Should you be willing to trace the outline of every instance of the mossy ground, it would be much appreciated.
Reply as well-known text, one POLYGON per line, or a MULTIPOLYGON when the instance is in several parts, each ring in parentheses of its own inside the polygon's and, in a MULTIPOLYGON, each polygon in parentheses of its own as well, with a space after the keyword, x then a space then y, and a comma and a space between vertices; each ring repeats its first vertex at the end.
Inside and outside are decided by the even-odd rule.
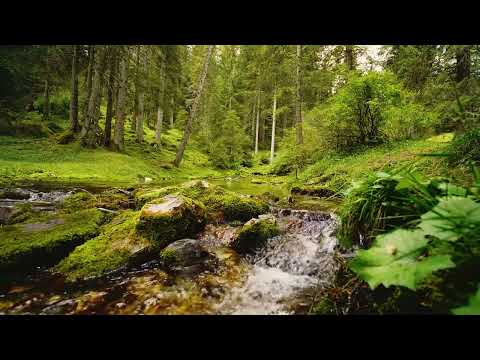
POLYGON ((0 184, 6 185, 12 184, 44 182, 66 184, 97 184, 126 186, 139 183, 139 179, 150 177, 154 182, 185 181, 190 179, 221 175, 223 172, 213 169, 207 156, 198 150, 193 142, 187 147, 181 167, 177 168, 170 165, 175 157, 177 147, 183 135, 179 129, 172 129, 164 132, 162 139, 164 143, 161 149, 153 147, 154 139, 154 131, 145 126, 145 141, 141 145, 135 141, 135 135, 130 128, 130 124, 126 124, 125 141, 126 149, 124 153, 115 152, 105 148, 89 149, 82 148, 77 141, 60 146, 54 138, 44 138, 38 139, 7 136, 0 136, 0 184))
POLYGON ((100 234, 96 237, 91 239, 75 249, 70 255, 59 263, 53 270, 65 275, 68 281, 72 281, 100 276, 117 269, 128 263, 134 254, 146 253, 151 247, 151 243, 136 232, 136 225, 138 220, 139 212, 133 211, 125 211, 117 216, 108 224, 103 227, 100 234))
POLYGON ((21 224, 5 226, 0 230, 0 269, 5 270, 25 270, 57 261, 78 245, 97 234, 100 225, 104 218, 104 214, 95 209, 88 209, 70 214, 41 215, 21 224))

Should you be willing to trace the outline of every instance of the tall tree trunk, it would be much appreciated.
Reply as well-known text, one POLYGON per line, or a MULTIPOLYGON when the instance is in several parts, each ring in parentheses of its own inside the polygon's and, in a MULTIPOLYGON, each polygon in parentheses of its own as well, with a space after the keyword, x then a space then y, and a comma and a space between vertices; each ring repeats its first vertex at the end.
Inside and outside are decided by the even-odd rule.
POLYGON ((470 46, 459 46, 456 51, 456 82, 460 82, 466 78, 470 77, 471 69, 471 59, 470 46))
POLYGON ((72 71, 71 88, 70 113, 70 127, 71 131, 75 132, 75 133, 79 131, 78 112, 78 51, 79 45, 73 45, 72 71))
POLYGON ((201 74, 192 106, 187 123, 185 128, 184 135, 182 142, 178 150, 174 164, 177 168, 179 166, 183 158, 183 155, 190 136, 191 134, 193 123, 196 117, 197 110, 206 80, 208 72, 209 63, 215 46, 213 45, 209 45, 207 52, 205 56, 203 70, 201 74))
POLYGON ((257 112, 256 121, 255 140, 255 154, 259 153, 258 152, 259 138, 259 134, 260 116, 260 93, 258 93, 257 96, 257 112))
POLYGON ((90 100, 92 87, 94 70, 95 54, 95 46, 90 44, 88 48, 89 60, 87 72, 87 90, 86 95, 84 99, 84 102, 82 107, 83 111, 83 122, 85 122, 85 118, 87 117, 89 100, 90 100))
POLYGON ((128 87, 127 78, 127 60, 125 55, 121 54, 119 61, 119 85, 116 112, 116 116, 114 136, 114 142, 116 150, 120 151, 124 151, 124 132, 125 114, 125 110, 127 95, 127 85, 128 87))
POLYGON ((162 75, 161 82, 158 97, 157 119, 156 128, 156 142, 159 147, 161 147, 161 136, 163 124, 164 108, 164 101, 165 83, 166 79, 165 68, 165 60, 162 59, 161 68, 161 77, 162 75))
POLYGON ((296 105, 295 109, 296 115, 296 142, 298 145, 303 144, 303 139, 302 118, 302 109, 301 111, 302 103, 302 89, 301 80, 302 72, 301 74, 302 51, 302 46, 297 44, 297 49, 296 84, 296 105))
POLYGON ((355 68, 355 62, 353 50, 353 46, 351 45, 346 45, 345 48, 345 63, 348 69, 350 70, 354 70, 355 68))
POLYGON ((140 56, 140 45, 137 45, 136 58, 135 68, 134 89, 135 93, 134 94, 134 106, 131 124, 131 128, 135 133, 136 131, 136 125, 138 117, 138 110, 139 88, 139 78, 140 56))
POLYGON ((174 98, 172 95, 171 100, 170 117, 170 128, 173 128, 174 126, 174 121, 175 105, 174 98))
POLYGON ((88 147, 95 147, 101 142, 100 133, 100 129, 98 125, 99 115, 99 108, 101 96, 102 79, 105 68, 107 49, 102 47, 98 51, 94 67, 94 77, 92 83, 92 87, 91 94, 88 105, 88 109, 80 137, 82 145, 88 147))
POLYGON ((277 98, 276 89, 275 87, 274 94, 273 102, 272 121, 272 131, 271 142, 271 146, 270 163, 272 163, 274 158, 275 144, 275 136, 276 122, 276 118, 277 98))
POLYGON ((142 70, 140 75, 140 79, 138 81, 139 85, 138 94, 138 115, 136 121, 136 128, 137 142, 142 143, 144 140, 144 126, 145 112, 144 108, 145 84, 146 69, 147 65, 146 63, 147 59, 147 55, 145 50, 142 59, 142 70))
POLYGON ((113 103, 113 98, 115 78, 115 72, 116 54, 112 51, 109 64, 109 77, 107 87, 107 104, 105 124, 104 145, 105 147, 109 147, 111 142, 111 128, 113 113, 114 104, 113 103))
POLYGON ((256 98, 254 98, 253 104, 252 117, 252 121, 250 130, 251 132, 252 139, 254 139, 255 135, 255 129, 256 111, 256 98))
POLYGON ((49 46, 47 46, 46 61, 45 65, 46 65, 45 81, 44 98, 44 108, 43 119, 48 120, 50 116, 50 71, 49 46))

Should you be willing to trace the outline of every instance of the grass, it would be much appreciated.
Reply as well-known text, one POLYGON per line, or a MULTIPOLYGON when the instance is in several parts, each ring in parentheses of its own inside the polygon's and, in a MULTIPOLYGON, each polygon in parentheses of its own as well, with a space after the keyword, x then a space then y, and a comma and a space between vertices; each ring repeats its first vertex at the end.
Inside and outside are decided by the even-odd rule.
POLYGON ((212 176, 221 176, 223 173, 213 168, 207 156, 195 148, 194 142, 188 145, 180 168, 176 168, 171 165, 176 153, 176 148, 183 135, 179 129, 171 129, 165 132, 162 138, 164 143, 161 149, 153 147, 155 131, 145 127, 145 142, 140 144, 135 141, 135 136, 128 122, 125 129, 125 139, 126 149, 125 153, 118 153, 104 148, 90 149, 84 149, 77 143, 59 145, 51 138, 36 139, 5 136, 0 136, 0 184, 27 182, 42 182, 94 184, 136 184, 140 178, 149 177, 155 182, 175 181, 179 179, 187 180, 212 176))
POLYGON ((307 167, 295 180, 295 175, 291 176, 291 184, 311 184, 322 183, 327 188, 337 191, 342 191, 347 189, 353 181, 362 178, 366 174, 373 171, 389 171, 410 164, 415 164, 417 169, 427 176, 443 176, 451 173, 446 165, 446 161, 441 157, 430 157, 421 155, 443 152, 453 138, 453 134, 449 133, 431 137, 426 139, 404 141, 392 144, 388 144, 349 155, 330 154, 307 167))

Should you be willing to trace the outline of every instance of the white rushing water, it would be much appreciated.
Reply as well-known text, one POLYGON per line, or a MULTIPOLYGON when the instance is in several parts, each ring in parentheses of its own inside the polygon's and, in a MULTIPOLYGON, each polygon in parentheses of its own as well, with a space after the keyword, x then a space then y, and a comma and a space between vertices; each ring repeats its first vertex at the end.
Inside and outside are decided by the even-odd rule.
POLYGON ((336 220, 333 215, 303 211, 287 210, 282 210, 276 213, 277 220, 282 230, 282 235, 272 238, 262 250, 247 258, 250 266, 246 281, 239 287, 233 288, 223 301, 218 307, 218 312, 222 314, 259 315, 275 314, 279 315, 293 313, 288 308, 288 301, 303 291, 328 283, 332 280, 335 268, 333 254, 337 240, 333 234, 336 224, 336 220))

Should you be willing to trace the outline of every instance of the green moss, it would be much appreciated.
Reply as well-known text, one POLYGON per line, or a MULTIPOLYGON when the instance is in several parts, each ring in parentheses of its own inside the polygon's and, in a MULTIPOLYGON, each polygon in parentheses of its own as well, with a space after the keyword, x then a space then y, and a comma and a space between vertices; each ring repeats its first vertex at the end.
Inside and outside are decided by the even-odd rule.
POLYGON ((244 196, 238 194, 224 189, 218 186, 210 185, 206 189, 199 181, 195 186, 191 186, 183 189, 182 192, 185 195, 203 202, 210 214, 215 213, 221 213, 225 221, 232 221, 237 220, 245 222, 269 211, 269 206, 265 201, 257 198, 244 196))
POLYGON ((84 209, 92 208, 96 205, 95 197, 85 192, 80 192, 69 196, 65 198, 61 205, 62 210, 66 212, 75 212, 84 209))
POLYGON ((245 253, 253 251, 263 246, 268 239, 278 235, 280 231, 276 222, 274 219, 266 218, 268 219, 253 219, 253 221, 245 224, 239 231, 231 246, 235 250, 240 253, 245 253))
POLYGON ((35 216, 38 212, 34 211, 32 205, 29 203, 23 203, 25 204, 20 204, 16 205, 15 210, 16 210, 8 220, 8 224, 15 224, 27 221, 35 216))
POLYGON ((86 242, 77 248, 54 268, 55 271, 65 275, 68 281, 73 281, 100 276, 117 269, 127 264, 137 255, 143 254, 151 248, 151 244, 148 240, 137 234, 135 230, 138 219, 139 213, 134 211, 127 211, 120 214, 109 223, 102 228, 100 235, 86 242))
POLYGON ((245 222, 259 215, 267 213, 269 209, 267 202, 260 198, 244 196, 224 189, 218 186, 210 184, 204 181, 194 181, 185 183, 180 186, 172 186, 147 190, 138 190, 135 195, 137 205, 143 205, 149 201, 162 197, 168 194, 179 194, 192 199, 199 201, 205 205, 210 220, 222 218, 227 221, 233 221, 237 220, 245 222))
POLYGON ((174 194, 178 192, 179 188, 175 186, 168 186, 168 187, 149 189, 138 189, 134 194, 135 204, 138 209, 147 203, 170 194, 174 194))
POLYGON ((163 264, 169 266, 167 265, 173 264, 179 261, 178 257, 175 250, 171 249, 164 249, 160 252, 160 256, 159 257, 161 261, 163 264))
POLYGON ((146 204, 141 210, 139 220, 136 227, 138 232, 151 240, 158 248, 162 248, 174 241, 180 239, 194 236, 202 229, 205 224, 205 206, 199 202, 181 195, 176 195, 171 197, 165 197, 146 204), (157 205, 164 205, 166 204, 175 204, 170 207, 167 205, 165 209, 160 211, 152 210, 157 205))
POLYGON ((36 218, 37 223, 32 222, 3 227, 0 235, 0 269, 5 270, 29 269, 36 266, 47 265, 54 263, 67 254, 75 247, 97 234, 99 226, 104 219, 104 215, 95 209, 91 209, 69 214, 44 216, 43 218, 36 218))

